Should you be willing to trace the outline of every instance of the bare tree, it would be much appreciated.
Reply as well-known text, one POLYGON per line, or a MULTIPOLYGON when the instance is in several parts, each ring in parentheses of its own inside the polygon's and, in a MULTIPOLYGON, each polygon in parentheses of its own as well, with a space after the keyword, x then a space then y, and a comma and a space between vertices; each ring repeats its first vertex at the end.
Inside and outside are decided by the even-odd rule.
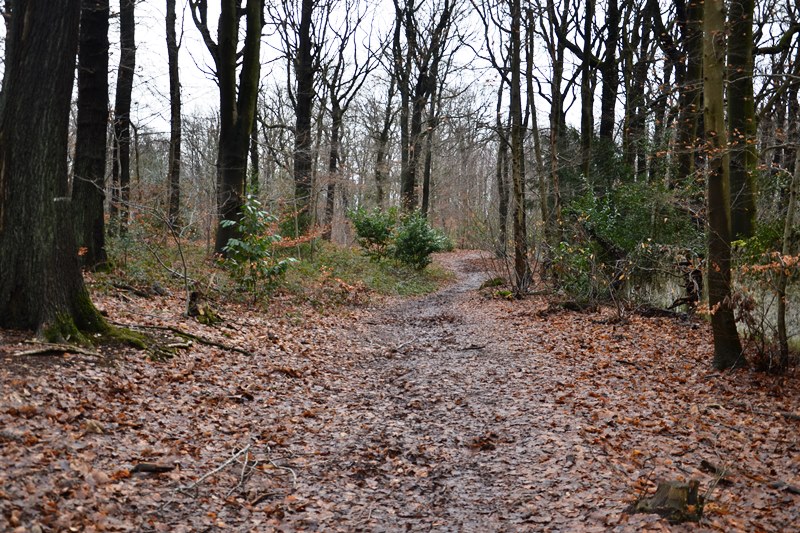
POLYGON ((714 341, 714 368, 725 369, 745 365, 734 316, 731 295, 731 252, 729 192, 730 181, 730 159, 728 151, 724 112, 723 87, 726 48, 724 7, 723 0, 706 0, 704 8, 703 68, 704 86, 704 124, 708 147, 707 201, 709 226, 708 231, 708 267, 707 272, 712 326, 714 341))
POLYGON ((325 84, 330 105, 329 113, 331 118, 329 159, 328 164, 328 181, 326 189, 326 199, 323 223, 324 228, 323 237, 327 240, 331 239, 334 216, 336 191, 339 180, 341 151, 341 138, 344 116, 374 67, 375 63, 371 56, 359 58, 359 45, 354 40, 358 29, 365 19, 366 13, 361 6, 359 0, 345 0, 341 7, 346 14, 340 28, 331 28, 333 60, 322 68, 322 77, 325 84))
POLYGON ((121 0, 120 11, 120 59, 118 71, 115 101, 112 146, 112 202, 111 206, 112 222, 112 231, 122 234, 127 231, 130 197, 130 163, 131 129, 130 113, 136 60, 135 29, 135 8, 136 0, 121 0))
POLYGON ((181 166, 181 137, 182 133, 181 114, 181 91, 178 60, 180 45, 176 32, 176 0, 166 0, 166 39, 168 58, 170 101, 170 133, 168 171, 169 195, 169 205, 168 220, 171 226, 178 227, 180 218, 180 188, 181 166))
POLYGON ((453 26, 455 6, 452 0, 442 0, 434 5, 429 13, 421 12, 424 5, 413 0, 394 0, 395 14, 395 25, 393 39, 393 56, 398 90, 401 96, 400 124, 401 134, 401 200, 404 211, 412 211, 418 206, 417 175, 419 156, 422 150, 423 111, 436 86, 436 79, 433 74, 442 58, 453 26), (430 20, 427 26, 420 20, 430 20))
POLYGON ((83 0, 81 8, 80 41, 78 55, 78 85, 76 142, 73 175, 72 200, 76 239, 83 265, 91 269, 103 268, 107 261, 105 246, 105 220, 104 215, 107 132, 109 113, 108 105, 109 23, 109 0, 83 0))
MULTIPOLYGON (((263 0, 247 0, 245 7, 240 9, 240 0, 220 0, 220 12, 216 42, 212 36, 208 22, 208 0, 190 0, 192 17, 214 61, 214 72, 219 86, 220 122, 217 164, 218 204, 219 215, 222 220, 238 220, 244 200, 248 149, 258 94, 260 71, 260 47, 264 4, 263 0), (244 18, 244 38, 240 43, 240 27, 244 18)), ((217 227, 214 251, 222 255, 230 239, 238 237, 237 225, 217 227)))

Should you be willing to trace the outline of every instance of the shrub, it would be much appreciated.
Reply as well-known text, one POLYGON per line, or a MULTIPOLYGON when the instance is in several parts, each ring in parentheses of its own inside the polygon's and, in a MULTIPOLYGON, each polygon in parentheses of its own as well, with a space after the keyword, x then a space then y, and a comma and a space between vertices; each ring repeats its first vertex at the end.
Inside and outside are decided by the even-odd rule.
POLYGON ((377 261, 390 257, 417 270, 422 270, 431 262, 430 255, 435 252, 453 250, 453 243, 441 232, 432 228, 425 217, 419 211, 399 216, 395 207, 383 212, 377 208, 370 212, 360 208, 349 213, 349 217, 356 231, 358 243, 370 259, 377 261))
POLYGON ((418 212, 413 212, 403 217, 395 231, 392 247, 393 255, 397 260, 418 270, 424 269, 431 261, 430 255, 435 252, 447 250, 449 240, 439 231, 431 227, 427 219, 418 212))
POLYGON ((357 242, 371 260, 378 261, 385 258, 389 255, 394 230, 398 220, 396 207, 385 211, 376 208, 370 212, 363 208, 359 208, 349 212, 349 217, 355 229, 357 236, 357 242))
POLYGON ((280 279, 295 260, 294 258, 278 258, 274 244, 281 240, 281 236, 270 231, 278 219, 263 210, 260 202, 252 195, 248 195, 241 211, 241 217, 238 221, 230 220, 223 220, 220 225, 227 227, 235 226, 241 237, 231 238, 223 249, 226 254, 223 264, 240 287, 252 294, 255 301, 261 291, 274 289, 280 279))

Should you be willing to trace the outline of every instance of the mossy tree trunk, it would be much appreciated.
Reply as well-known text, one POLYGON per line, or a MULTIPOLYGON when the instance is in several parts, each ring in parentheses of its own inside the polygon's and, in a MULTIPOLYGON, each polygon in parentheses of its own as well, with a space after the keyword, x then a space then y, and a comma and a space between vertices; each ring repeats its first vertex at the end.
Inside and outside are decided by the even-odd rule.
POLYGON ((67 154, 68 125, 79 30, 80 0, 68 0, 52 3, 29 0, 16 0, 6 41, 7 51, 6 74, 0 100, 0 326, 34 329, 53 340, 77 335, 79 330, 90 332, 105 332, 108 327, 91 302, 80 273, 68 187, 67 154))
POLYGON ((82 0, 78 63, 77 123, 75 155, 73 171, 72 203, 77 245, 81 250, 80 257, 84 266, 91 269, 103 268, 106 264, 104 204, 108 116, 109 6, 108 0, 82 0))
POLYGON ((723 0, 706 0, 704 5, 703 74, 705 81, 703 89, 704 99, 704 121, 708 154, 707 196, 708 218, 708 266, 707 273, 711 319, 714 341, 714 368, 727 369, 744 365, 742 349, 735 322, 731 297, 730 171, 723 98, 725 63, 725 17, 723 0))

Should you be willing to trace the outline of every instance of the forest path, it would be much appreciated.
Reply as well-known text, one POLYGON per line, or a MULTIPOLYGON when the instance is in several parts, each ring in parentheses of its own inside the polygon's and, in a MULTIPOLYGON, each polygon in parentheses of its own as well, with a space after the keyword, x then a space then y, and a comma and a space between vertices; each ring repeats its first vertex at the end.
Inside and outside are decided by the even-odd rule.
POLYGON ((455 284, 427 297, 397 302, 367 318, 354 341, 361 346, 343 357, 349 360, 348 371, 311 399, 325 412, 305 421, 308 429, 298 453, 311 451, 326 458, 323 462, 306 464, 295 493, 310 504, 300 513, 287 514, 284 519, 301 527, 330 527, 337 523, 343 529, 489 531, 568 527, 577 517, 584 530, 593 524, 605 531, 603 511, 590 520, 597 504, 585 499, 586 509, 580 509, 581 492, 595 490, 596 457, 578 431, 584 421, 553 402, 564 371, 545 355, 514 344, 494 315, 481 308, 477 289, 487 277, 478 252, 445 255, 441 261, 458 275, 455 284))
MULTIPOLYGON (((721 374, 710 369, 711 337, 707 324, 628 315, 621 320, 609 309, 584 314, 560 310, 544 295, 511 302, 477 289, 490 274, 478 252, 460 251, 441 255, 436 259, 456 273, 456 281, 433 295, 410 299, 389 299, 370 307, 357 305, 326 309, 274 304, 268 311, 231 303, 221 310, 227 321, 211 328, 182 316, 184 303, 180 294, 156 298, 121 298, 113 291, 96 291, 95 302, 118 321, 180 327, 240 351, 198 343, 166 361, 149 361, 139 351, 104 345, 103 357, 66 354, 24 356, 26 333, 0 330, 0 531, 321 531, 582 531, 796 531, 800 518, 800 391, 798 376, 769 376, 749 370, 721 374), (634 497, 655 489, 656 479, 693 479, 710 495, 701 524, 669 525, 658 516, 623 512, 634 497), (168 471, 159 473, 141 469, 154 463, 168 471), (725 471, 723 482, 713 468, 725 471)), ((350 297, 352 288, 333 279, 331 289, 350 297)))

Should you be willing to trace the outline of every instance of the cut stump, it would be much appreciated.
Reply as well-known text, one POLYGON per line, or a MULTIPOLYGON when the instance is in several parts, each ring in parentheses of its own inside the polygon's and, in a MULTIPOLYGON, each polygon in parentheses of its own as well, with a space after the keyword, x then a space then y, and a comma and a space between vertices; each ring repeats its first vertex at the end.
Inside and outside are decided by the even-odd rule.
POLYGON ((631 514, 640 513, 648 513, 657 514, 667 519, 670 523, 695 522, 701 518, 703 507, 702 497, 698 496, 699 481, 692 480, 687 483, 676 481, 668 481, 660 482, 654 495, 650 497, 642 498, 635 502, 626 511, 631 514))

